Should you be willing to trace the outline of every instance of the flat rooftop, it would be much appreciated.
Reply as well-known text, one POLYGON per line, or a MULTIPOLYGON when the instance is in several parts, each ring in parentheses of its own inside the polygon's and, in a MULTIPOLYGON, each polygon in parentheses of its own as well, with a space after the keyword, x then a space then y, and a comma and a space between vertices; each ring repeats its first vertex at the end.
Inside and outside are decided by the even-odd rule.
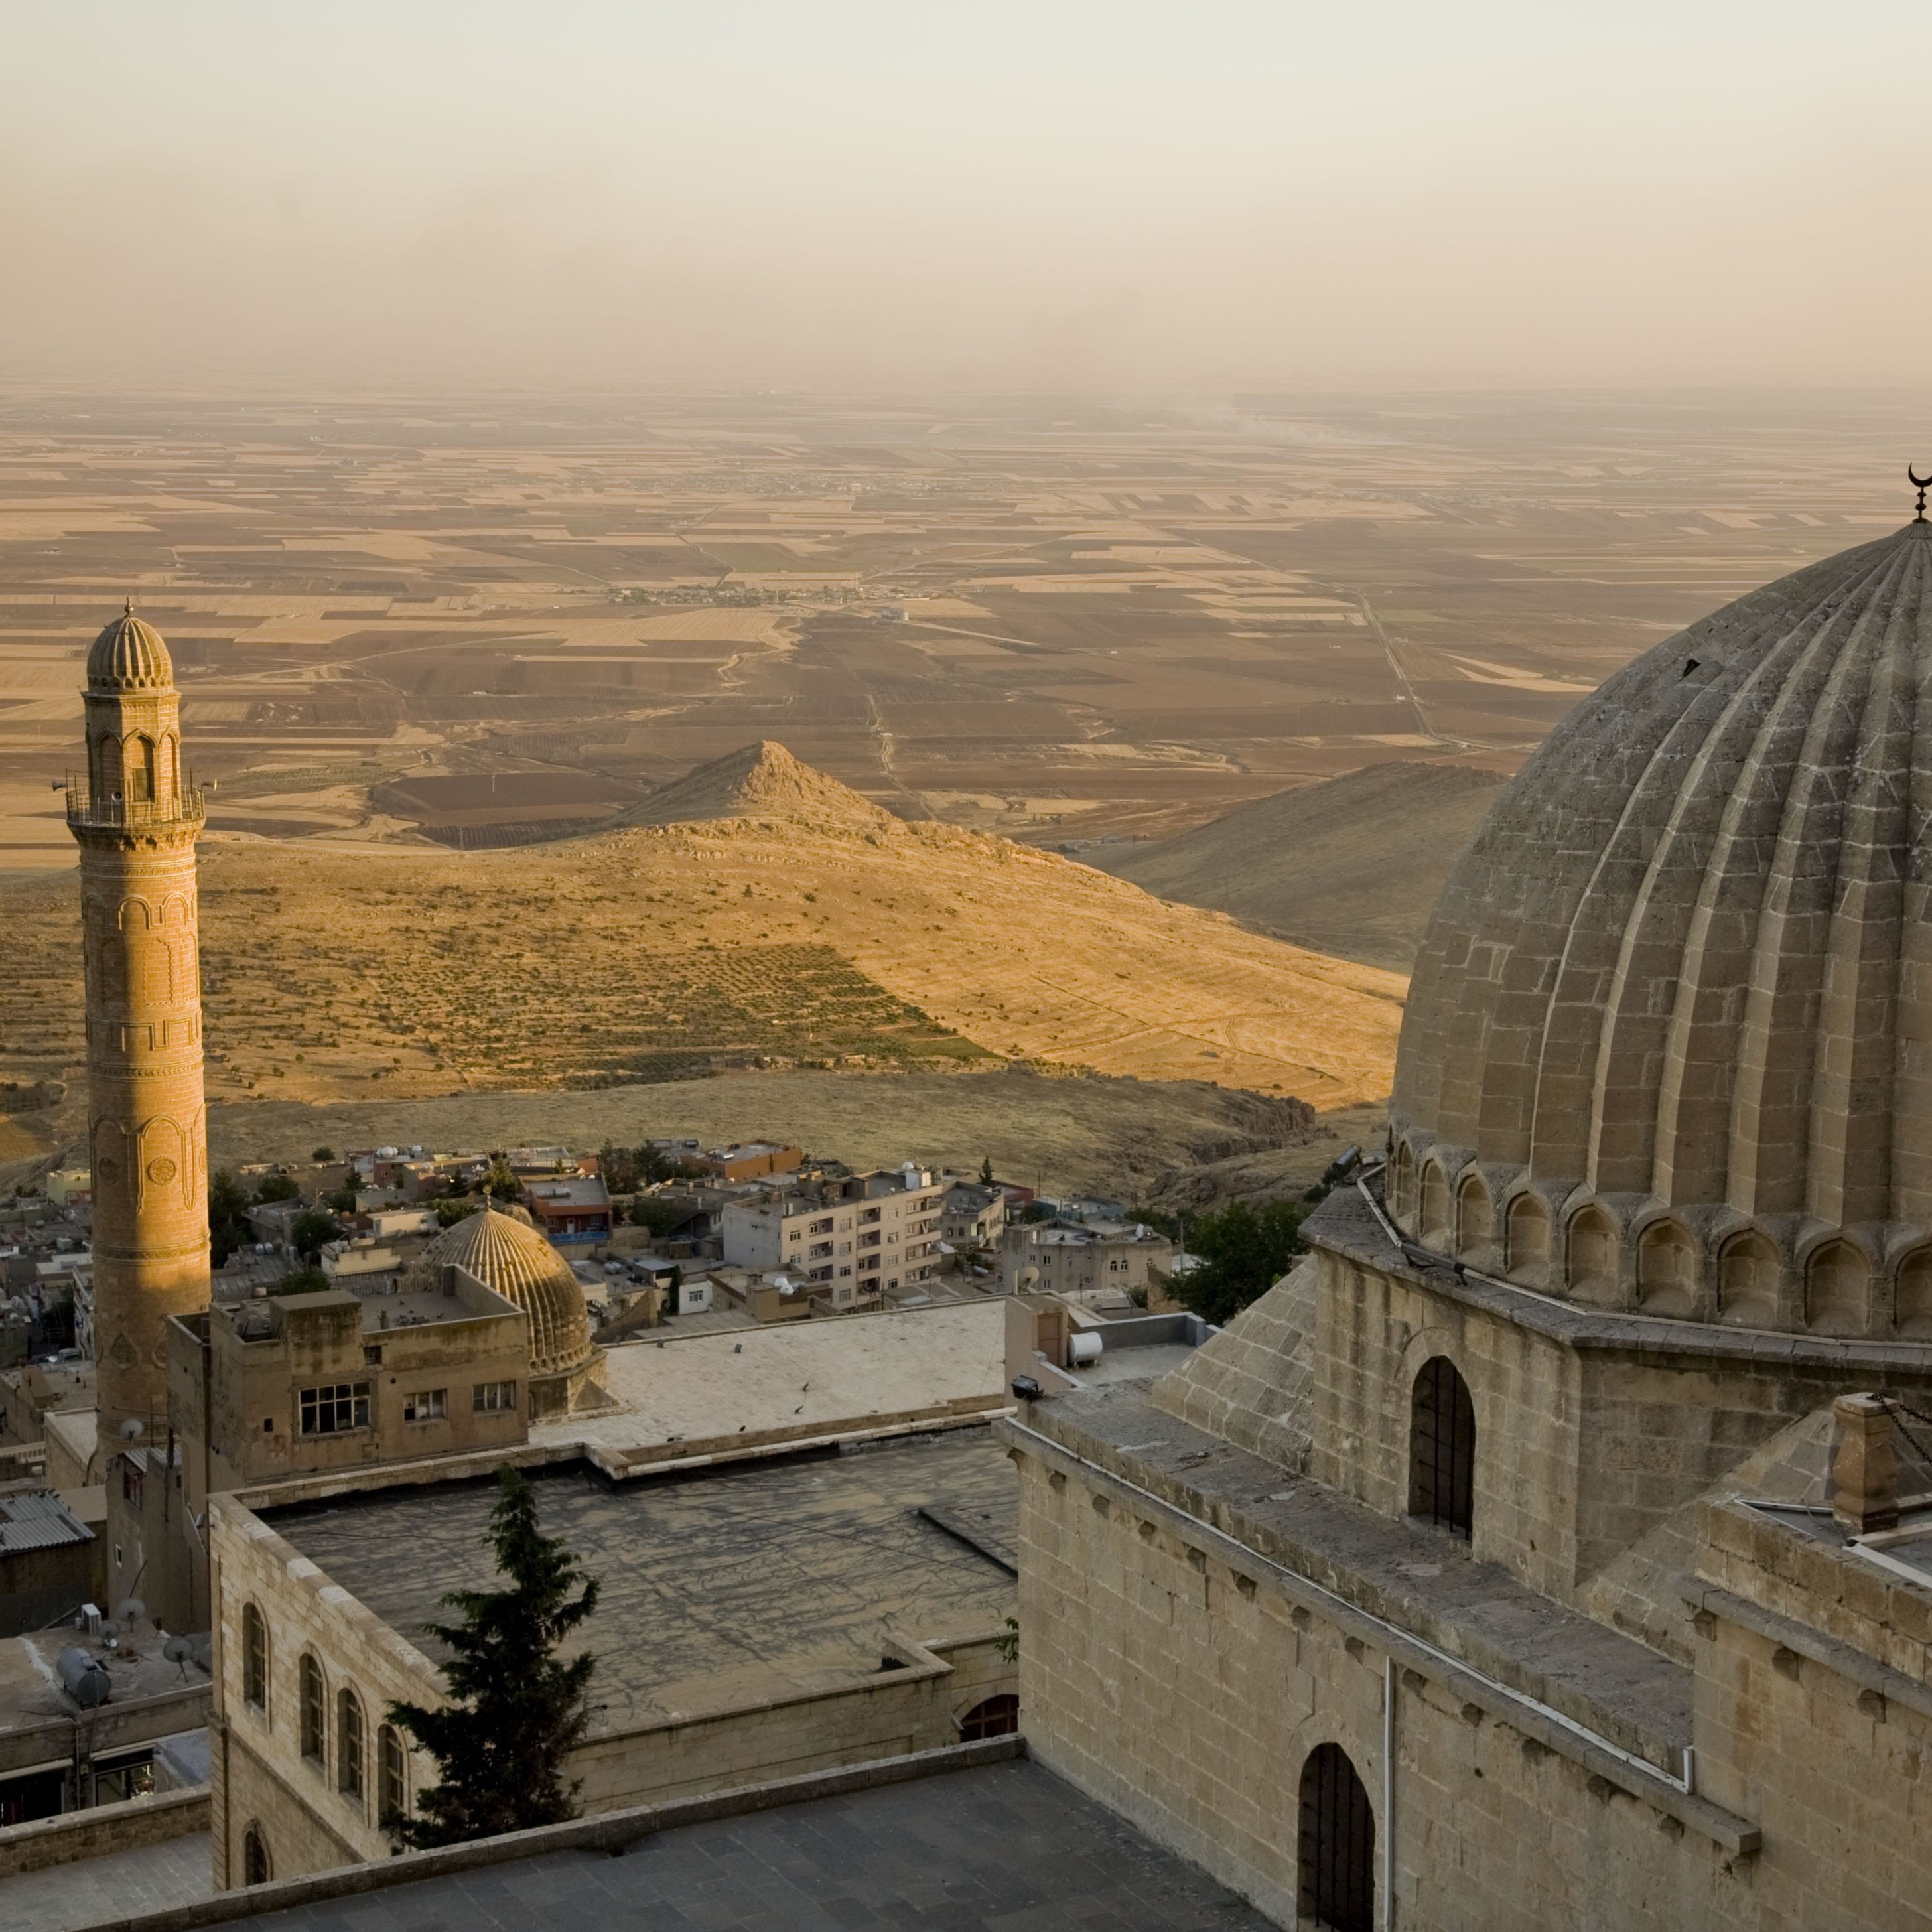
POLYGON ((598 1850, 556 1852, 313 1902, 231 1922, 281 1932, 424 1932, 424 1928, 462 1926, 483 1932, 856 1932, 856 1928, 921 1928, 921 1932, 1039 1932, 1074 1926, 1112 1932, 1267 1932, 1273 1923, 1196 1868, 1166 1851, 1036 1764, 1020 1760, 664 1829, 638 1840, 620 1858, 598 1850))
POLYGON ((156 1625, 147 1622, 133 1625, 113 1649, 64 1622, 51 1630, 0 1640, 0 1732, 40 1726, 55 1720, 71 1719, 79 1708, 64 1691, 56 1666, 61 1651, 76 1645, 104 1664, 111 1682, 110 1707, 177 1691, 208 1688, 210 1673, 192 1660, 178 1663, 164 1657, 164 1635, 156 1625))
POLYGON ((1005 1376, 1006 1302, 990 1297, 964 1304, 875 1314, 692 1330, 709 1316, 679 1317, 673 1329, 651 1331, 609 1348, 597 1376, 618 1407, 607 1413, 557 1418, 532 1426, 533 1442, 585 1444, 613 1453, 779 1432, 862 1429, 872 1418, 1010 1406, 1005 1376))
MULTIPOLYGON (((545 1531, 562 1538, 603 1588, 599 1606, 580 1636, 599 1661, 592 1690, 594 1734, 748 1701, 828 1688, 875 1673, 892 1640, 918 1642, 986 1633, 1014 1612, 1015 1582, 1001 1564, 919 1513, 926 1507, 995 1520, 1016 1540, 1017 1478, 987 1428, 971 1426, 932 1438, 902 1438, 853 1453, 821 1452, 614 1483, 581 1462, 532 1471, 545 1531)), ((288 1543, 434 1660, 447 1654, 423 1632, 446 1592, 488 1580, 482 1543, 496 1492, 494 1478, 368 1493, 257 1512, 288 1543)))

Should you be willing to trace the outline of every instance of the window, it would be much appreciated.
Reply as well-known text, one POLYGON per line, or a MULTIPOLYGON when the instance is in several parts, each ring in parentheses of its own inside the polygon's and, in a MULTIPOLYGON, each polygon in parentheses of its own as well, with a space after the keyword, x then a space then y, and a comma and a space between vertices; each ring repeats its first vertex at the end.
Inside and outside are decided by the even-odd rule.
POLYGON ((386 1825, 408 1815, 408 1792, 406 1755, 400 1735, 394 1726, 385 1724, 378 1732, 378 1786, 379 1822, 386 1825))
POLYGON ((1424 1365, 1412 1390, 1408 1513, 1468 1538, 1472 1534, 1473 1509, 1473 1468, 1475 1424, 1472 1401, 1463 1379, 1448 1358, 1436 1357, 1424 1365))
POLYGON ((516 1384, 513 1380, 481 1384, 473 1386, 472 1406, 474 1412, 482 1413, 514 1411, 516 1406, 516 1384))
POLYGON ((262 1431, 265 1434, 273 1434, 274 1423, 272 1417, 263 1418, 262 1431))
POLYGON ((1346 1754, 1336 1743, 1324 1743, 1312 1753, 1304 1765, 1300 1788, 1298 1922, 1335 1932, 1374 1932, 1374 1822, 1366 1790, 1346 1754))
POLYGON ((344 1687, 337 1695, 337 1789, 344 1794, 360 1800, 365 1790, 364 1720, 360 1700, 352 1690, 344 1687))
POLYGON ((137 1513, 142 1510, 143 1496, 143 1478, 141 1472, 130 1459, 123 1459, 122 1467, 122 1484, 124 1502, 137 1513))
POLYGON ((259 1824, 252 1822, 244 1833, 242 1851, 243 1882, 245 1886, 268 1883, 272 1877, 272 1866, 266 1838, 259 1824))
POLYGON ((447 1390, 442 1389, 417 1391, 404 1397, 404 1418, 406 1422, 423 1422, 445 1420, 447 1415, 447 1390))
POLYGON ((1018 1730, 1018 1697, 1012 1694, 999 1694, 988 1698, 969 1709, 958 1722, 961 1740, 968 1742, 1015 1733, 1018 1730))
POLYGON ((265 1618, 259 1606, 251 1602, 244 1605, 242 1614, 242 1672, 244 1700, 246 1704, 266 1712, 268 1678, 268 1632, 265 1618))
POLYGON ((303 1757, 320 1766, 324 1764, 326 1742, 326 1690, 320 1665, 313 1654, 304 1653, 299 1666, 301 1752, 303 1757))
POLYGON ((300 1391, 299 1400, 300 1433, 304 1436, 334 1434, 370 1426, 370 1383, 365 1382, 327 1385, 300 1391))

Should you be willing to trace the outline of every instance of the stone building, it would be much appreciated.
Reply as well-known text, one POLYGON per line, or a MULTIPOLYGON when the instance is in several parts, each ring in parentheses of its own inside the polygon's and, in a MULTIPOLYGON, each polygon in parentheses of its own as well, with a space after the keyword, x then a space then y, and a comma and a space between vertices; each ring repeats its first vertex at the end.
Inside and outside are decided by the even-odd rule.
POLYGON ((1108 1293, 1144 1296, 1150 1286, 1150 1268, 1166 1270, 1174 1262, 1174 1244, 1169 1238, 1143 1224, 1109 1222, 1089 1224, 1054 1220, 1040 1222, 1018 1222, 1006 1226, 1000 1237, 999 1278, 1001 1292, 1064 1294, 1085 1301, 1108 1293))
POLYGON ((525 1312, 529 1326, 528 1415, 532 1420, 599 1404, 605 1399, 594 1377, 602 1352, 592 1341, 583 1293, 569 1265, 520 1210, 498 1211, 485 1198, 482 1211, 457 1221, 432 1241, 404 1273, 401 1286, 409 1292, 439 1291, 445 1269, 453 1265, 525 1312))
POLYGON ((85 705, 87 769, 69 780, 67 820, 80 849, 100 1427, 103 1442, 155 1438, 165 1427, 164 1327, 170 1316, 206 1306, 210 1292, 195 844, 205 818, 202 797, 184 764, 173 669, 163 640, 130 609, 98 636, 87 657, 85 705))
POLYGON ((1386 1162, 1333 1193, 1304 1226, 1310 1257, 1152 1390, 1096 1388, 1031 1402, 1006 1430, 1022 1470, 1022 1694, 1034 1754, 1291 1924, 1370 1928, 1901 1928, 1932 1923, 1932 933, 1924 846, 1932 783, 1921 721, 1932 700, 1932 527, 1922 523, 1772 584, 1658 646, 1580 707, 1508 786, 1447 883, 1419 956, 1401 1043, 1386 1162))

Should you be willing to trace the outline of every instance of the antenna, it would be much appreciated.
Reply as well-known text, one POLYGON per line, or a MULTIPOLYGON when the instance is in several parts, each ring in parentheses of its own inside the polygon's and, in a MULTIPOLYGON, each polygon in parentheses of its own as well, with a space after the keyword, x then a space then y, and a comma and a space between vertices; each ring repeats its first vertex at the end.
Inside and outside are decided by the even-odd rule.
POLYGON ((1916 523, 1923 524, 1928 521, 1926 514, 1926 494, 1928 488, 1932 488, 1932 475, 1922 479, 1916 473, 1915 466, 1908 464, 1908 479, 1917 491, 1916 512, 1914 520, 1916 523))

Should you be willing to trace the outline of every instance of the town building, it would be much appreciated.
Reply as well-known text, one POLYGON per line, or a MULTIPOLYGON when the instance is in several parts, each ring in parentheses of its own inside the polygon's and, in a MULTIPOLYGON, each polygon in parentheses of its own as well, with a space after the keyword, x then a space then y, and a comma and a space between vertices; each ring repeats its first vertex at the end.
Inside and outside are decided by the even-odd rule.
POLYGON ((554 1242, 591 1243, 609 1239, 614 1225, 612 1204, 603 1179, 593 1175, 527 1180, 524 1185, 521 1198, 539 1229, 554 1242))
POLYGON ((1422 944, 1404 1021, 1384 1162, 1336 1188, 1303 1226, 1310 1257, 1161 1382, 1045 1395, 1004 1431, 1021 1460, 1022 1694, 1030 1752, 1286 1924, 1413 1928, 1900 1928, 1923 1924, 1932 1879, 1924 1771, 1932 1754, 1932 1132, 1925 1070, 1922 713, 1932 662, 1932 526, 1923 521, 1758 590, 1640 658, 1570 716, 1508 787, 1449 878, 1422 944))
POLYGON ((803 1150, 796 1145, 761 1142, 712 1149, 702 1156, 700 1166, 715 1183, 729 1185, 796 1172, 803 1166, 803 1150))
POLYGON ((989 1251, 997 1247, 1006 1224, 1010 1204, 1005 1191, 996 1185, 956 1180, 946 1188, 941 1206, 940 1238, 956 1250, 989 1251))
POLYGON ((718 1215, 724 1260, 728 1265, 753 1270, 780 1270, 821 1292, 835 1310, 874 1303, 882 1294, 929 1281, 938 1268, 940 1220, 946 1186, 909 1162, 902 1168, 803 1184, 795 1190, 767 1190, 724 1202, 718 1215))
POLYGON ((1174 1249, 1172 1239, 1144 1224, 1098 1222, 1091 1224, 1053 1221, 1013 1222, 1004 1228, 999 1243, 1000 1286, 1004 1293, 1029 1292, 1087 1300, 1111 1293, 1130 1301, 1145 1300, 1152 1270, 1165 1270, 1172 1262, 1174 1249))

